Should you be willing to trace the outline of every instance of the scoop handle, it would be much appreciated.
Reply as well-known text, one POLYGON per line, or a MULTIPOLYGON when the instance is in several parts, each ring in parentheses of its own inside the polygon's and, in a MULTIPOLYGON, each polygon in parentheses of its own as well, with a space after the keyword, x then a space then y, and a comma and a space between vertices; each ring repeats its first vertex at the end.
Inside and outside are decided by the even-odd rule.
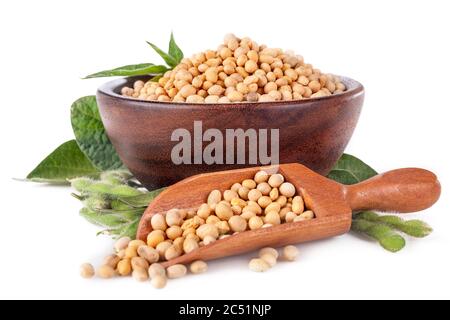
POLYGON ((360 183, 352 185, 344 186, 344 191, 346 199, 353 211, 373 210, 391 212, 405 213, 419 211, 427 208, 434 204, 438 199, 441 191, 441 187, 436 175, 429 171, 418 168, 404 168, 390 171, 373 177, 360 183))

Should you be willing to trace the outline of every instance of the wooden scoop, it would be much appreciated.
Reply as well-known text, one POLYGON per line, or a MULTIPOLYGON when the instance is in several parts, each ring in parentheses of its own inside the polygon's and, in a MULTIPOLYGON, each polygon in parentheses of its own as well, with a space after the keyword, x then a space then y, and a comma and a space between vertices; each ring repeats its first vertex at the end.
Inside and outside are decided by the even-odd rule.
POLYGON ((152 229, 150 222, 152 216, 157 213, 164 213, 173 208, 197 208, 205 202, 210 191, 217 189, 223 191, 229 189, 233 183, 252 178, 258 170, 265 170, 270 173, 278 172, 285 176, 286 181, 291 182, 304 199, 306 207, 314 211, 316 219, 282 224, 271 227, 242 232, 215 242, 163 263, 165 267, 179 263, 184 264, 197 260, 209 260, 248 252, 267 246, 276 247, 330 237, 346 233, 350 230, 352 221, 352 211, 372 210, 404 213, 418 211, 428 208, 437 201, 440 195, 440 185, 435 175, 427 170, 415 168, 407 168, 390 171, 354 185, 343 185, 320 175, 297 163, 265 167, 258 167, 202 174, 185 179, 166 189, 147 208, 140 222, 136 237, 145 241, 147 236, 152 229))

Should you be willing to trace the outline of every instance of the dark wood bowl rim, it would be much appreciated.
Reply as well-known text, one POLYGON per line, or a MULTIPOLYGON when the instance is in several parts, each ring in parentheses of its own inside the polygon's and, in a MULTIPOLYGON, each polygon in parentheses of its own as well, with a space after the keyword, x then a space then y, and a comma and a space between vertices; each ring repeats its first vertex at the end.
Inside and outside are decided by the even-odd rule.
POLYGON ((197 103, 175 102, 170 102, 152 101, 126 97, 119 93, 121 88, 125 86, 131 86, 135 81, 139 80, 148 81, 152 76, 136 76, 117 79, 105 83, 98 88, 98 93, 109 96, 116 99, 123 100, 124 104, 134 103, 142 107, 154 107, 158 105, 167 108, 180 108, 185 109, 187 105, 192 109, 207 109, 209 110, 218 108, 222 109, 227 108, 235 109, 260 107, 268 107, 272 108, 277 105, 286 106, 292 106, 299 107, 302 105, 309 105, 313 102, 327 100, 348 98, 363 93, 364 89, 363 85, 357 81, 347 77, 340 77, 343 83, 346 85, 347 89, 345 92, 339 94, 328 96, 308 99, 285 101, 263 102, 220 103, 197 103))

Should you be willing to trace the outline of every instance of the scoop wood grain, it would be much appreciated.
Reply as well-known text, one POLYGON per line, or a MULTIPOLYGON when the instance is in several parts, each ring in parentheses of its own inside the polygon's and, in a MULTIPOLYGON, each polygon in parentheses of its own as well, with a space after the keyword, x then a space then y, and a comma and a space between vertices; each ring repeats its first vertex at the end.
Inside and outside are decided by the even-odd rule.
POLYGON ((316 218, 312 220, 288 223, 266 228, 242 232, 218 241, 163 263, 164 267, 180 263, 184 264, 197 260, 210 260, 251 251, 267 246, 275 247, 321 239, 346 233, 350 230, 353 211, 364 210, 390 211, 404 213, 422 210, 429 207, 437 201, 440 195, 440 185, 435 175, 427 170, 415 168, 397 169, 374 177, 358 184, 345 186, 320 175, 300 164, 294 163, 275 166, 249 168, 203 174, 197 175, 183 180, 166 189, 147 208, 140 222, 137 233, 137 238, 145 241, 148 234, 152 229, 150 222, 152 216, 157 213, 164 213, 173 208, 198 208, 206 199, 210 191, 216 189, 223 191, 229 189, 233 183, 254 177, 255 173, 261 169, 273 173, 278 172, 284 175, 286 180, 292 183, 303 197, 307 208, 315 212, 316 218))

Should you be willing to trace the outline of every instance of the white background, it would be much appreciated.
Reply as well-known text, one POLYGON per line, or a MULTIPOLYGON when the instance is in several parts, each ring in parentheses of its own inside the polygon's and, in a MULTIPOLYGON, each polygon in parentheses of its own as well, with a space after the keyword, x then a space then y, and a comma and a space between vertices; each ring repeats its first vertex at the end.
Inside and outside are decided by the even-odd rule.
POLYGON ((1 163, 0 262, 0 298, 135 298, 154 299, 187 298, 307 299, 316 298, 450 298, 450 222, 448 186, 450 182, 449 121, 449 61, 448 32, 450 26, 448 1, 232 1, 126 1, 0 1, 1 136, 2 140, 1 163), (265 274, 252 273, 246 268, 250 255, 213 262, 207 274, 171 281, 164 290, 157 291, 147 283, 138 283, 128 278, 109 281, 81 279, 78 274, 79 265, 87 260, 96 263, 109 251, 112 242, 106 237, 95 237, 97 229, 78 216, 79 203, 71 197, 69 188, 45 186, 11 180, 24 177, 40 160, 61 143, 72 138, 69 114, 70 103, 80 96, 94 94, 97 86, 105 80, 79 80, 85 74, 125 64, 160 61, 143 40, 149 40, 166 48, 171 29, 187 55, 217 46, 225 33, 232 32, 272 46, 295 50, 320 69, 356 78, 366 86, 366 98, 362 116, 347 151, 360 157, 380 171, 409 166, 425 167, 437 173, 444 187, 441 199, 433 208, 409 217, 424 219, 434 227, 434 234, 423 240, 408 239, 407 247, 398 254, 388 253, 375 244, 350 235, 298 246, 301 251, 300 259, 294 263, 281 263, 265 274))

